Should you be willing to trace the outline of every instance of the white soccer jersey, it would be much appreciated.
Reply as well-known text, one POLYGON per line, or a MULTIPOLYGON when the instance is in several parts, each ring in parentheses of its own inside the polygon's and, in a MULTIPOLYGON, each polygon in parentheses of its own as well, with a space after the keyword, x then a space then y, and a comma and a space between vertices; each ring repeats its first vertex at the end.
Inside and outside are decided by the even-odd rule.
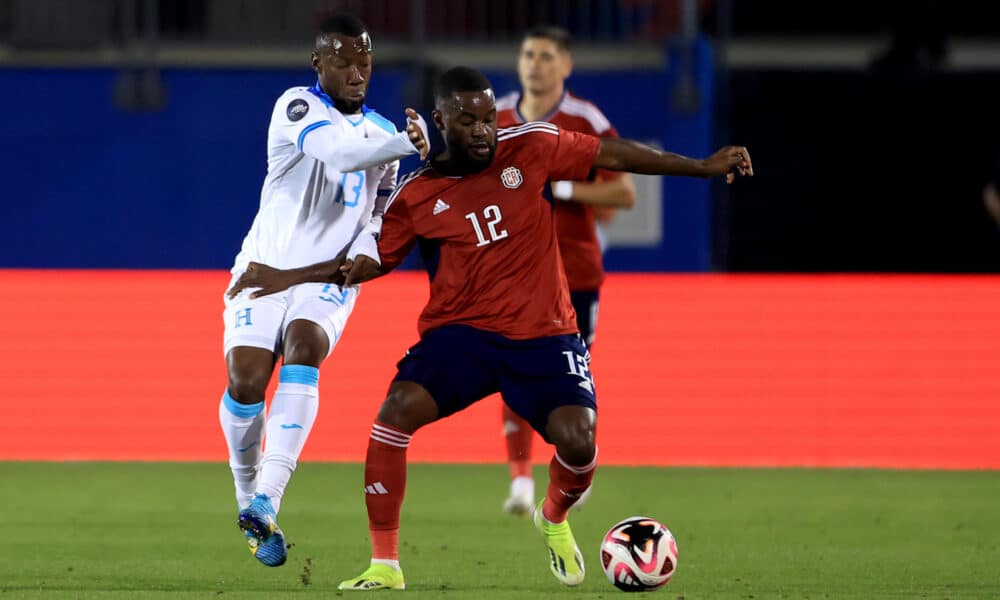
POLYGON ((405 133, 398 133, 392 122, 366 107, 360 115, 344 115, 335 108, 329 96, 317 84, 312 87, 296 87, 288 90, 276 101, 268 133, 268 171, 262 188, 259 210, 235 260, 233 273, 241 273, 251 260, 283 269, 300 267, 332 259, 344 251, 371 217, 377 195, 387 196, 395 189, 399 157, 416 152, 405 133))

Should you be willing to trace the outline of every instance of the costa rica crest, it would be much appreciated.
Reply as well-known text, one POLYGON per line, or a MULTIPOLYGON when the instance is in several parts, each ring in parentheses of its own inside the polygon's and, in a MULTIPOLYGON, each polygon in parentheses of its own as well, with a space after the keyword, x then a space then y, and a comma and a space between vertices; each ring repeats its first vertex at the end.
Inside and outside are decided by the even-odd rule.
POLYGON ((500 177, 504 186, 509 189, 517 189, 523 182, 522 172, 516 167, 506 167, 501 173, 500 177))

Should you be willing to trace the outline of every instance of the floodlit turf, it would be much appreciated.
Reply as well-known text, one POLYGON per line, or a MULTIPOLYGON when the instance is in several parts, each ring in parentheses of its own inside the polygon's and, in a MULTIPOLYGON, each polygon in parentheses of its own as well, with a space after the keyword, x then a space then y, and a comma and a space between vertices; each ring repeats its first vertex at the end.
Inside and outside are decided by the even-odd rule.
MULTIPOLYGON (((908 599, 1000 598, 1000 472, 906 472, 843 470, 766 470, 601 468, 590 504, 570 518, 590 569, 580 588, 561 588, 548 571, 546 552, 528 520, 508 517, 499 511, 507 486, 504 466, 413 465, 403 517, 401 557, 408 588, 405 592, 379 592, 380 596, 474 598, 613 598, 622 594, 610 586, 598 565, 597 548, 604 530, 619 519, 638 513, 658 517, 672 529, 680 547, 680 567, 672 583, 652 596, 672 600, 793 598, 908 599)), ((3 523, 0 551, 0 598, 233 598, 340 597, 336 584, 367 566, 368 550, 360 465, 302 463, 291 485, 279 521, 293 545, 287 565, 269 570, 251 558, 236 523, 229 471, 224 464, 0 463, 0 505, 3 523)))

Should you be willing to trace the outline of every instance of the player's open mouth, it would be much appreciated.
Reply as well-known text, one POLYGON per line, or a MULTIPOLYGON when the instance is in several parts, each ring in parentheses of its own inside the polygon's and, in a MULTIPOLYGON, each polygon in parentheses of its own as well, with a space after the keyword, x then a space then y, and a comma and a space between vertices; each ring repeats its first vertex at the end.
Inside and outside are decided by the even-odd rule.
POLYGON ((489 155, 490 151, 489 145, 485 143, 476 143, 469 146, 470 153, 476 156, 485 157, 489 155))

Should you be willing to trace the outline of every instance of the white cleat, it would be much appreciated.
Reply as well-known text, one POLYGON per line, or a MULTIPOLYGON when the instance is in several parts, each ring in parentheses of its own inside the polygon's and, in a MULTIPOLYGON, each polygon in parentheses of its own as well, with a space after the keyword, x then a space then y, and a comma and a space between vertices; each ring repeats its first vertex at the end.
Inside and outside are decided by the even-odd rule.
POLYGON ((534 506, 534 499, 530 496, 521 495, 517 496, 512 496, 506 499, 503 505, 503 511, 508 514, 515 516, 526 516, 532 513, 534 506))
POLYGON ((515 516, 526 516, 531 515, 535 507, 534 488, 534 482, 532 478, 528 477, 518 477, 511 481, 510 491, 510 495, 505 501, 503 505, 503 512, 515 516))

